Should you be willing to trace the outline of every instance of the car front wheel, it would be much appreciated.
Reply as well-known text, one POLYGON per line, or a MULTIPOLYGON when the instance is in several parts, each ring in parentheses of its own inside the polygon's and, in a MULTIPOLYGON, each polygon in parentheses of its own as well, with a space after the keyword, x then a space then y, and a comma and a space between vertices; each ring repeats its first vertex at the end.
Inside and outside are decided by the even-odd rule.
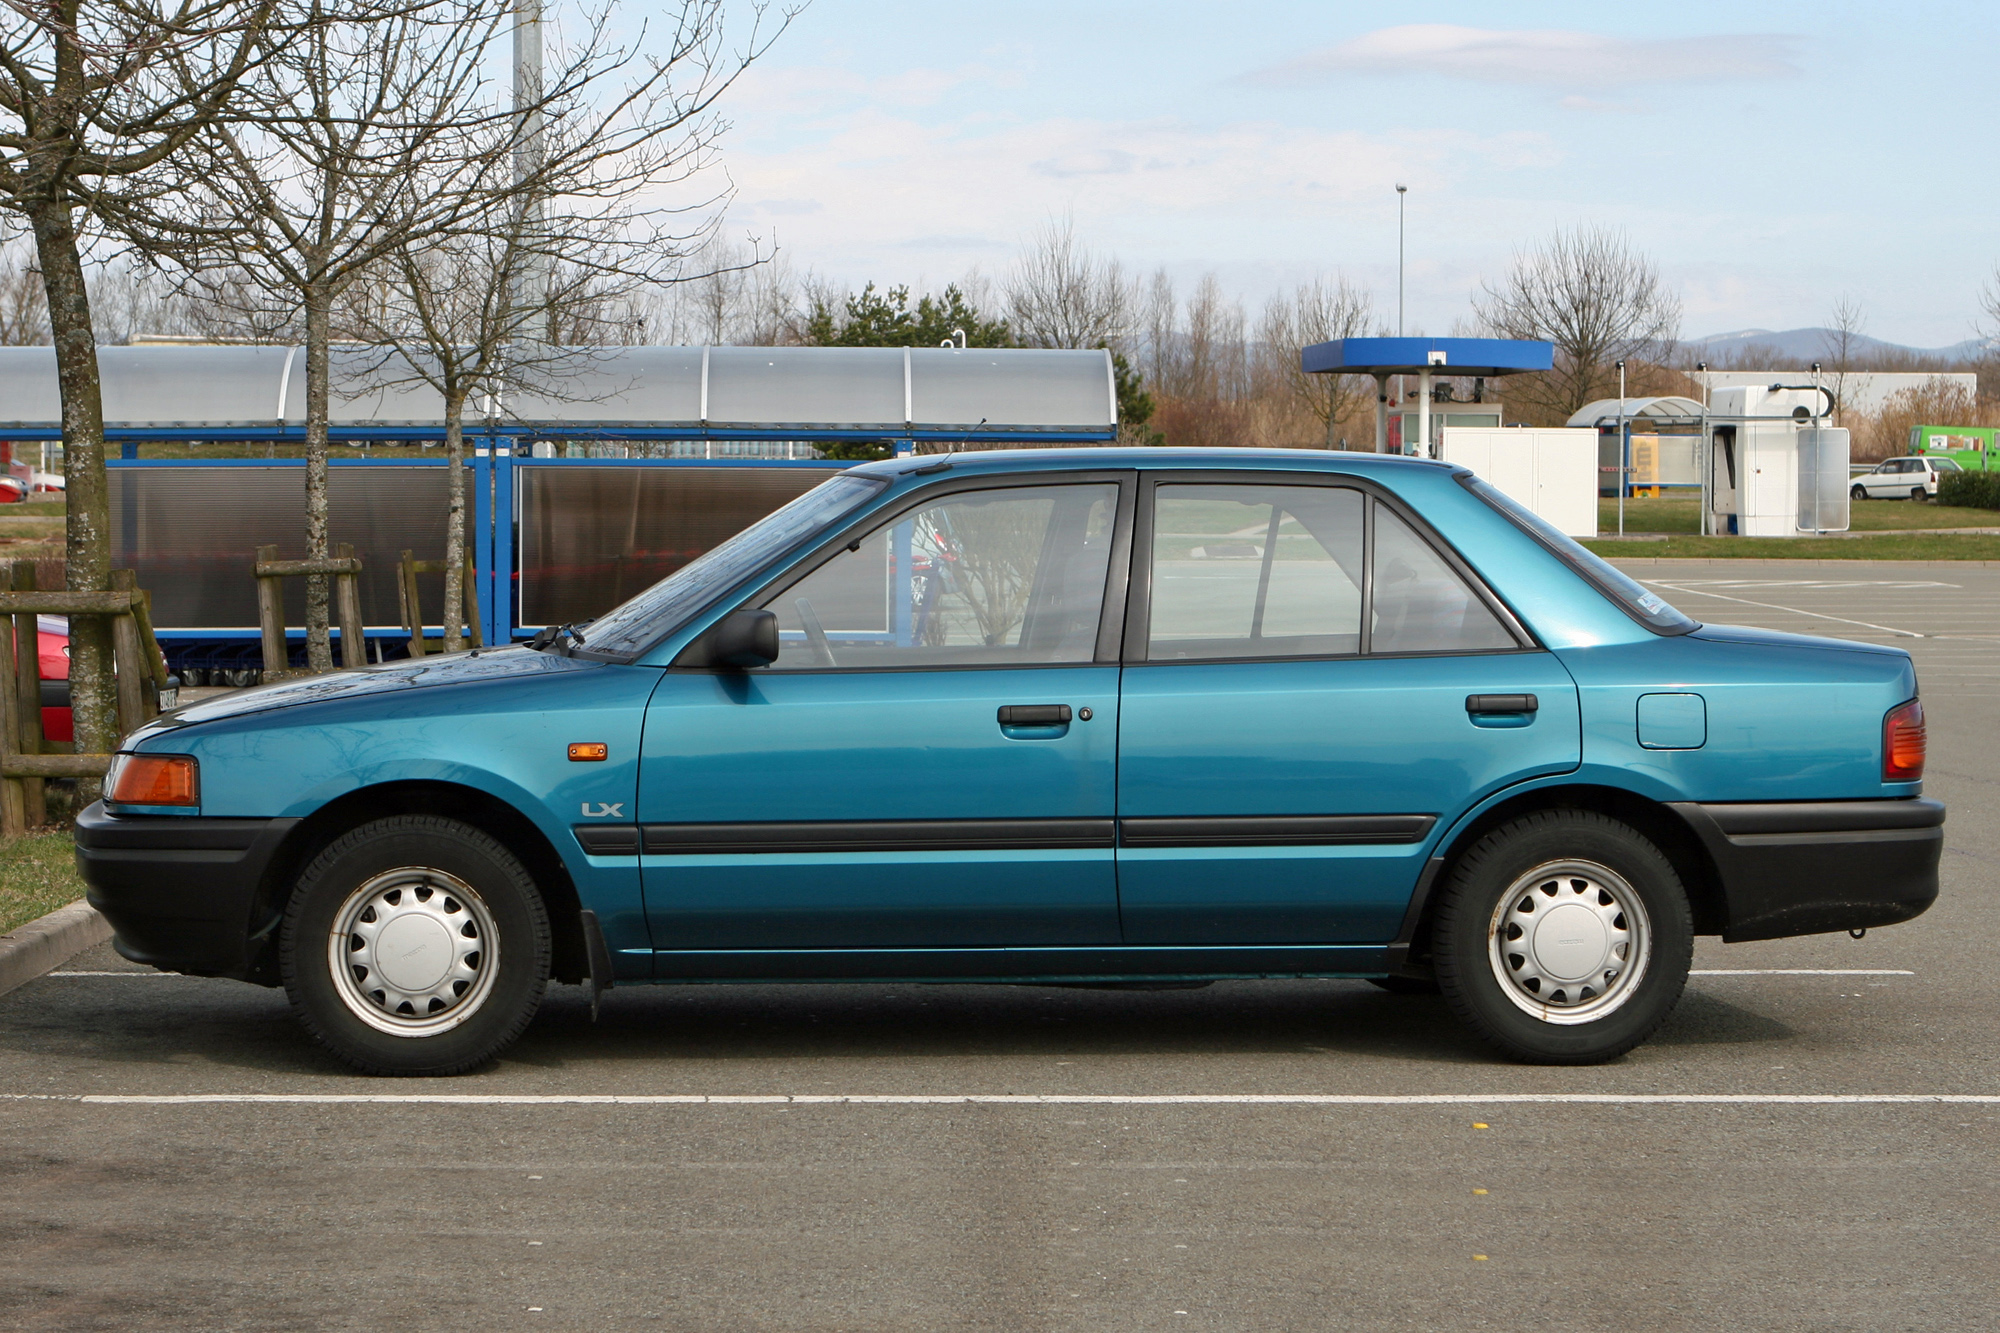
POLYGON ((1435 967, 1442 990, 1460 1018, 1486 1041, 1518 1060, 1551 1064, 1587 1064, 1614 1059, 1645 1040, 1669 1014, 1683 991, 1692 954, 1692 922, 1686 894, 1670 862, 1636 829, 1603 815, 1577 809, 1530 814, 1493 829, 1459 859, 1442 893, 1432 935, 1435 967))
POLYGON ((492 836, 459 821, 423 815, 380 819, 348 832, 317 855, 298 880, 282 927, 282 977, 297 1017, 323 1045, 362 1072, 383 1075, 452 1075, 480 1066, 516 1040, 539 1008, 549 971, 550 933, 542 898, 521 862, 492 836))

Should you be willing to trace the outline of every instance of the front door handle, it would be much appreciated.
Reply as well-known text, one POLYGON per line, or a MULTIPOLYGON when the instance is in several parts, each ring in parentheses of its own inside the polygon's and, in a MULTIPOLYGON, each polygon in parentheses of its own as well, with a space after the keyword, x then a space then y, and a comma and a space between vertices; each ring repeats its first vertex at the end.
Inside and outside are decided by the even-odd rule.
POLYGON ((1465 703, 1466 711, 1471 714, 1515 714, 1534 713, 1538 711, 1538 697, 1532 694, 1476 694, 1467 696, 1465 703))
POLYGON ((1065 704, 999 706, 997 715, 998 723, 1003 726, 1048 726, 1067 725, 1071 720, 1071 708, 1065 704))

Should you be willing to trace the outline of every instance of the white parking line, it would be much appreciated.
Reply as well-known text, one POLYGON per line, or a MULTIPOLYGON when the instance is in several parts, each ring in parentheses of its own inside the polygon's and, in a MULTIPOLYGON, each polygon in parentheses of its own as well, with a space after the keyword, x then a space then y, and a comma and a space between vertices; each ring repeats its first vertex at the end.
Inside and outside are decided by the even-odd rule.
MULTIPOLYGON (((1902 969, 1846 969, 1770 968, 1766 969, 1696 969, 1689 972, 1690 976, 1812 975, 1844 976, 1875 975, 1915 976, 1913 971, 1902 969)), ((185 974, 168 972, 113 970, 95 971, 65 970, 46 973, 48 977, 71 978, 110 977, 117 978, 134 978, 181 977, 185 974)), ((209 979, 199 977, 188 979, 209 979)))
POLYGON ((1646 580, 1654 586, 1673 591, 1708 597, 1761 608, 1777 610, 1808 617, 1873 629, 1900 636, 1920 639, 1930 637, 1918 632, 1805 610, 1799 608, 1735 597, 1682 583, 1657 580, 1646 580))
POLYGON ((1778 975, 1848 976, 1914 976, 1915 972, 1905 969, 1823 969, 1801 968, 1773 968, 1769 969, 1699 969, 1690 971, 1689 976, 1755 976, 1778 975))
POLYGON ((178 977, 185 974, 156 971, 118 970, 89 971, 83 970, 58 970, 44 974, 51 977, 178 977))
POLYGON ((0 1093, 0 1101, 69 1103, 93 1105, 383 1105, 541 1106, 848 1105, 1107 1105, 1134 1106, 1213 1105, 1282 1106, 1697 1105, 2000 1105, 2000 1094, 1572 1093, 1320 1094, 456 1094, 431 1093, 149 1094, 74 1094, 0 1093))

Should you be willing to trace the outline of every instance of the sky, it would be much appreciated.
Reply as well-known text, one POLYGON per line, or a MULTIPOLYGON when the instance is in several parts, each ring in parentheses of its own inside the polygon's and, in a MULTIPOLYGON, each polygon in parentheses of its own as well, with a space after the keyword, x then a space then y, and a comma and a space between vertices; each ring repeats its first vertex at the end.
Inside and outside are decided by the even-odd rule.
POLYGON ((1561 228, 1590 222, 1622 229, 1682 294, 1684 336, 1823 324, 1842 295, 1860 302, 1869 335, 1915 346, 1943 346, 1974 335, 1980 289, 2000 259, 2000 196, 1992 127, 2000 5, 1918 3, 1432 4, 1405 10, 1348 4, 1158 0, 1154 4, 815 0, 724 100, 723 164, 735 187, 727 231, 776 241, 795 266, 842 283, 940 285, 972 267, 998 279, 1038 228, 1069 215, 1082 241, 1140 271, 1163 267, 1185 286, 1208 270, 1248 303, 1315 275, 1345 274, 1393 321, 1397 278, 1397 183, 1406 184, 1406 328, 1444 334, 1519 250, 1561 228))

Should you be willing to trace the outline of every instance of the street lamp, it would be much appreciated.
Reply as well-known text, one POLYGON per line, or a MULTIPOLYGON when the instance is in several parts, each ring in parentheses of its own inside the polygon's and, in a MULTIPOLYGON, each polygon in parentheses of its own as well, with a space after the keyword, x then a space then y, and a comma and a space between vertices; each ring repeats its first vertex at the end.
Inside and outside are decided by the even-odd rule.
POLYGON ((1621 537, 1625 534, 1625 504, 1630 472, 1629 445, 1625 415, 1626 407, 1626 362, 1621 359, 1616 364, 1619 380, 1618 423, 1619 453, 1618 488, 1618 532, 1621 537))
POLYGON ((1397 336, 1401 338, 1404 334, 1404 263, 1405 249, 1404 208, 1407 185, 1399 183, 1394 186, 1398 196, 1398 313, 1397 336))

